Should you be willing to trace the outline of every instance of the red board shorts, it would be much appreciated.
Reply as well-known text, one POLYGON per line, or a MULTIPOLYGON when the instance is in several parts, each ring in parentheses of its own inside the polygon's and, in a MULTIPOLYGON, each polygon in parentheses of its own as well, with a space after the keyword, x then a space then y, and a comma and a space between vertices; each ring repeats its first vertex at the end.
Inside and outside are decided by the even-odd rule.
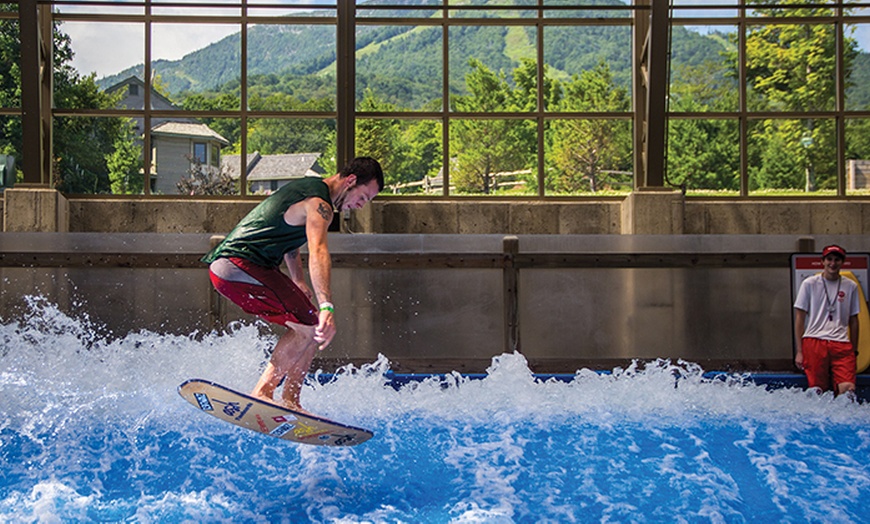
POLYGON ((316 307, 302 290, 286 275, 277 268, 268 268, 240 258, 233 257, 228 259, 235 265, 263 285, 258 285, 250 283, 224 280, 210 271, 210 278, 216 290, 241 308, 247 313, 259 316, 267 321, 286 326, 290 323, 312 326, 317 325, 319 320, 316 307))
POLYGON ((855 352, 850 342, 843 342, 826 340, 814 338, 802 338, 803 363, 809 387, 817 387, 824 391, 832 389, 832 377, 834 386, 843 383, 856 383, 856 369, 857 365, 855 352))

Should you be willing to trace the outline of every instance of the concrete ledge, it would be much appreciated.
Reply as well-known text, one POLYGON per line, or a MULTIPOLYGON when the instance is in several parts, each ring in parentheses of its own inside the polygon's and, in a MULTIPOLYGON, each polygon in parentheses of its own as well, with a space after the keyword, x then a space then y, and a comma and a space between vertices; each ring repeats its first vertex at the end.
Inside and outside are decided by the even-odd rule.
POLYGON ((5 203, 3 207, 4 231, 9 232, 69 232, 69 211, 67 199, 56 190, 40 186, 30 187, 19 185, 18 187, 6 189, 4 193, 5 203))
MULTIPOLYGON (((556 200, 416 199, 380 197, 362 210, 342 213, 339 219, 342 232, 395 234, 544 235, 745 235, 860 235, 870 233, 870 200, 792 199, 744 200, 688 199, 678 192, 642 190, 623 198, 605 198, 598 200, 556 200)), ((225 234, 259 202, 259 198, 196 199, 159 197, 65 197, 52 189, 17 187, 4 192, 4 230, 10 232, 191 233, 225 234)))

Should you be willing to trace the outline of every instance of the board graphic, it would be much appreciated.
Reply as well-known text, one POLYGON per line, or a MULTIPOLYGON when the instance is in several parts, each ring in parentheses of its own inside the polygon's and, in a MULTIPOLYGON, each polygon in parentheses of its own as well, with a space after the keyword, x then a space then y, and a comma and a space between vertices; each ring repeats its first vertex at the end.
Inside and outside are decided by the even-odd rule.
POLYGON ((373 435, 371 431, 346 425, 313 415, 288 409, 233 390, 216 383, 199 379, 190 379, 179 385, 178 392, 187 401, 200 410, 226 422, 263 434, 297 443, 324 446, 353 446, 369 440, 373 435))

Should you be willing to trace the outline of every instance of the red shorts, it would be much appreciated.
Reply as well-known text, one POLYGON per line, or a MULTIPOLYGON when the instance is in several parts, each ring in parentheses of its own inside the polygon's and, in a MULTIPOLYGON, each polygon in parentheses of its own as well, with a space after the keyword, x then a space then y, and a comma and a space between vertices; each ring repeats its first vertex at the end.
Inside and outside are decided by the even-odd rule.
POLYGON ((832 389, 832 378, 834 386, 843 383, 856 383, 856 356, 851 343, 826 340, 814 338, 802 338, 803 364, 809 387, 817 387, 824 391, 832 389))
POLYGON ((241 308, 247 313, 259 316, 267 321, 286 326, 288 323, 307 325, 317 325, 319 320, 317 309, 304 292, 286 275, 277 268, 269 268, 258 265, 244 259, 232 257, 228 259, 234 264, 263 285, 224 280, 210 271, 210 278, 216 290, 241 308))

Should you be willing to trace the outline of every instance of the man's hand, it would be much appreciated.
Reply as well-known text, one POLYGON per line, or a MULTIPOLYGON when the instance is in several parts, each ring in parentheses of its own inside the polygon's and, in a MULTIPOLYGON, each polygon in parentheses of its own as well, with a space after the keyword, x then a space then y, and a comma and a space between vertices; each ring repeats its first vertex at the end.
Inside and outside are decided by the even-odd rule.
POLYGON ((322 351, 330 344, 336 333, 336 329, 333 312, 325 309, 324 309, 319 312, 319 322, 317 327, 315 330, 314 340, 318 343, 318 349, 322 351))

